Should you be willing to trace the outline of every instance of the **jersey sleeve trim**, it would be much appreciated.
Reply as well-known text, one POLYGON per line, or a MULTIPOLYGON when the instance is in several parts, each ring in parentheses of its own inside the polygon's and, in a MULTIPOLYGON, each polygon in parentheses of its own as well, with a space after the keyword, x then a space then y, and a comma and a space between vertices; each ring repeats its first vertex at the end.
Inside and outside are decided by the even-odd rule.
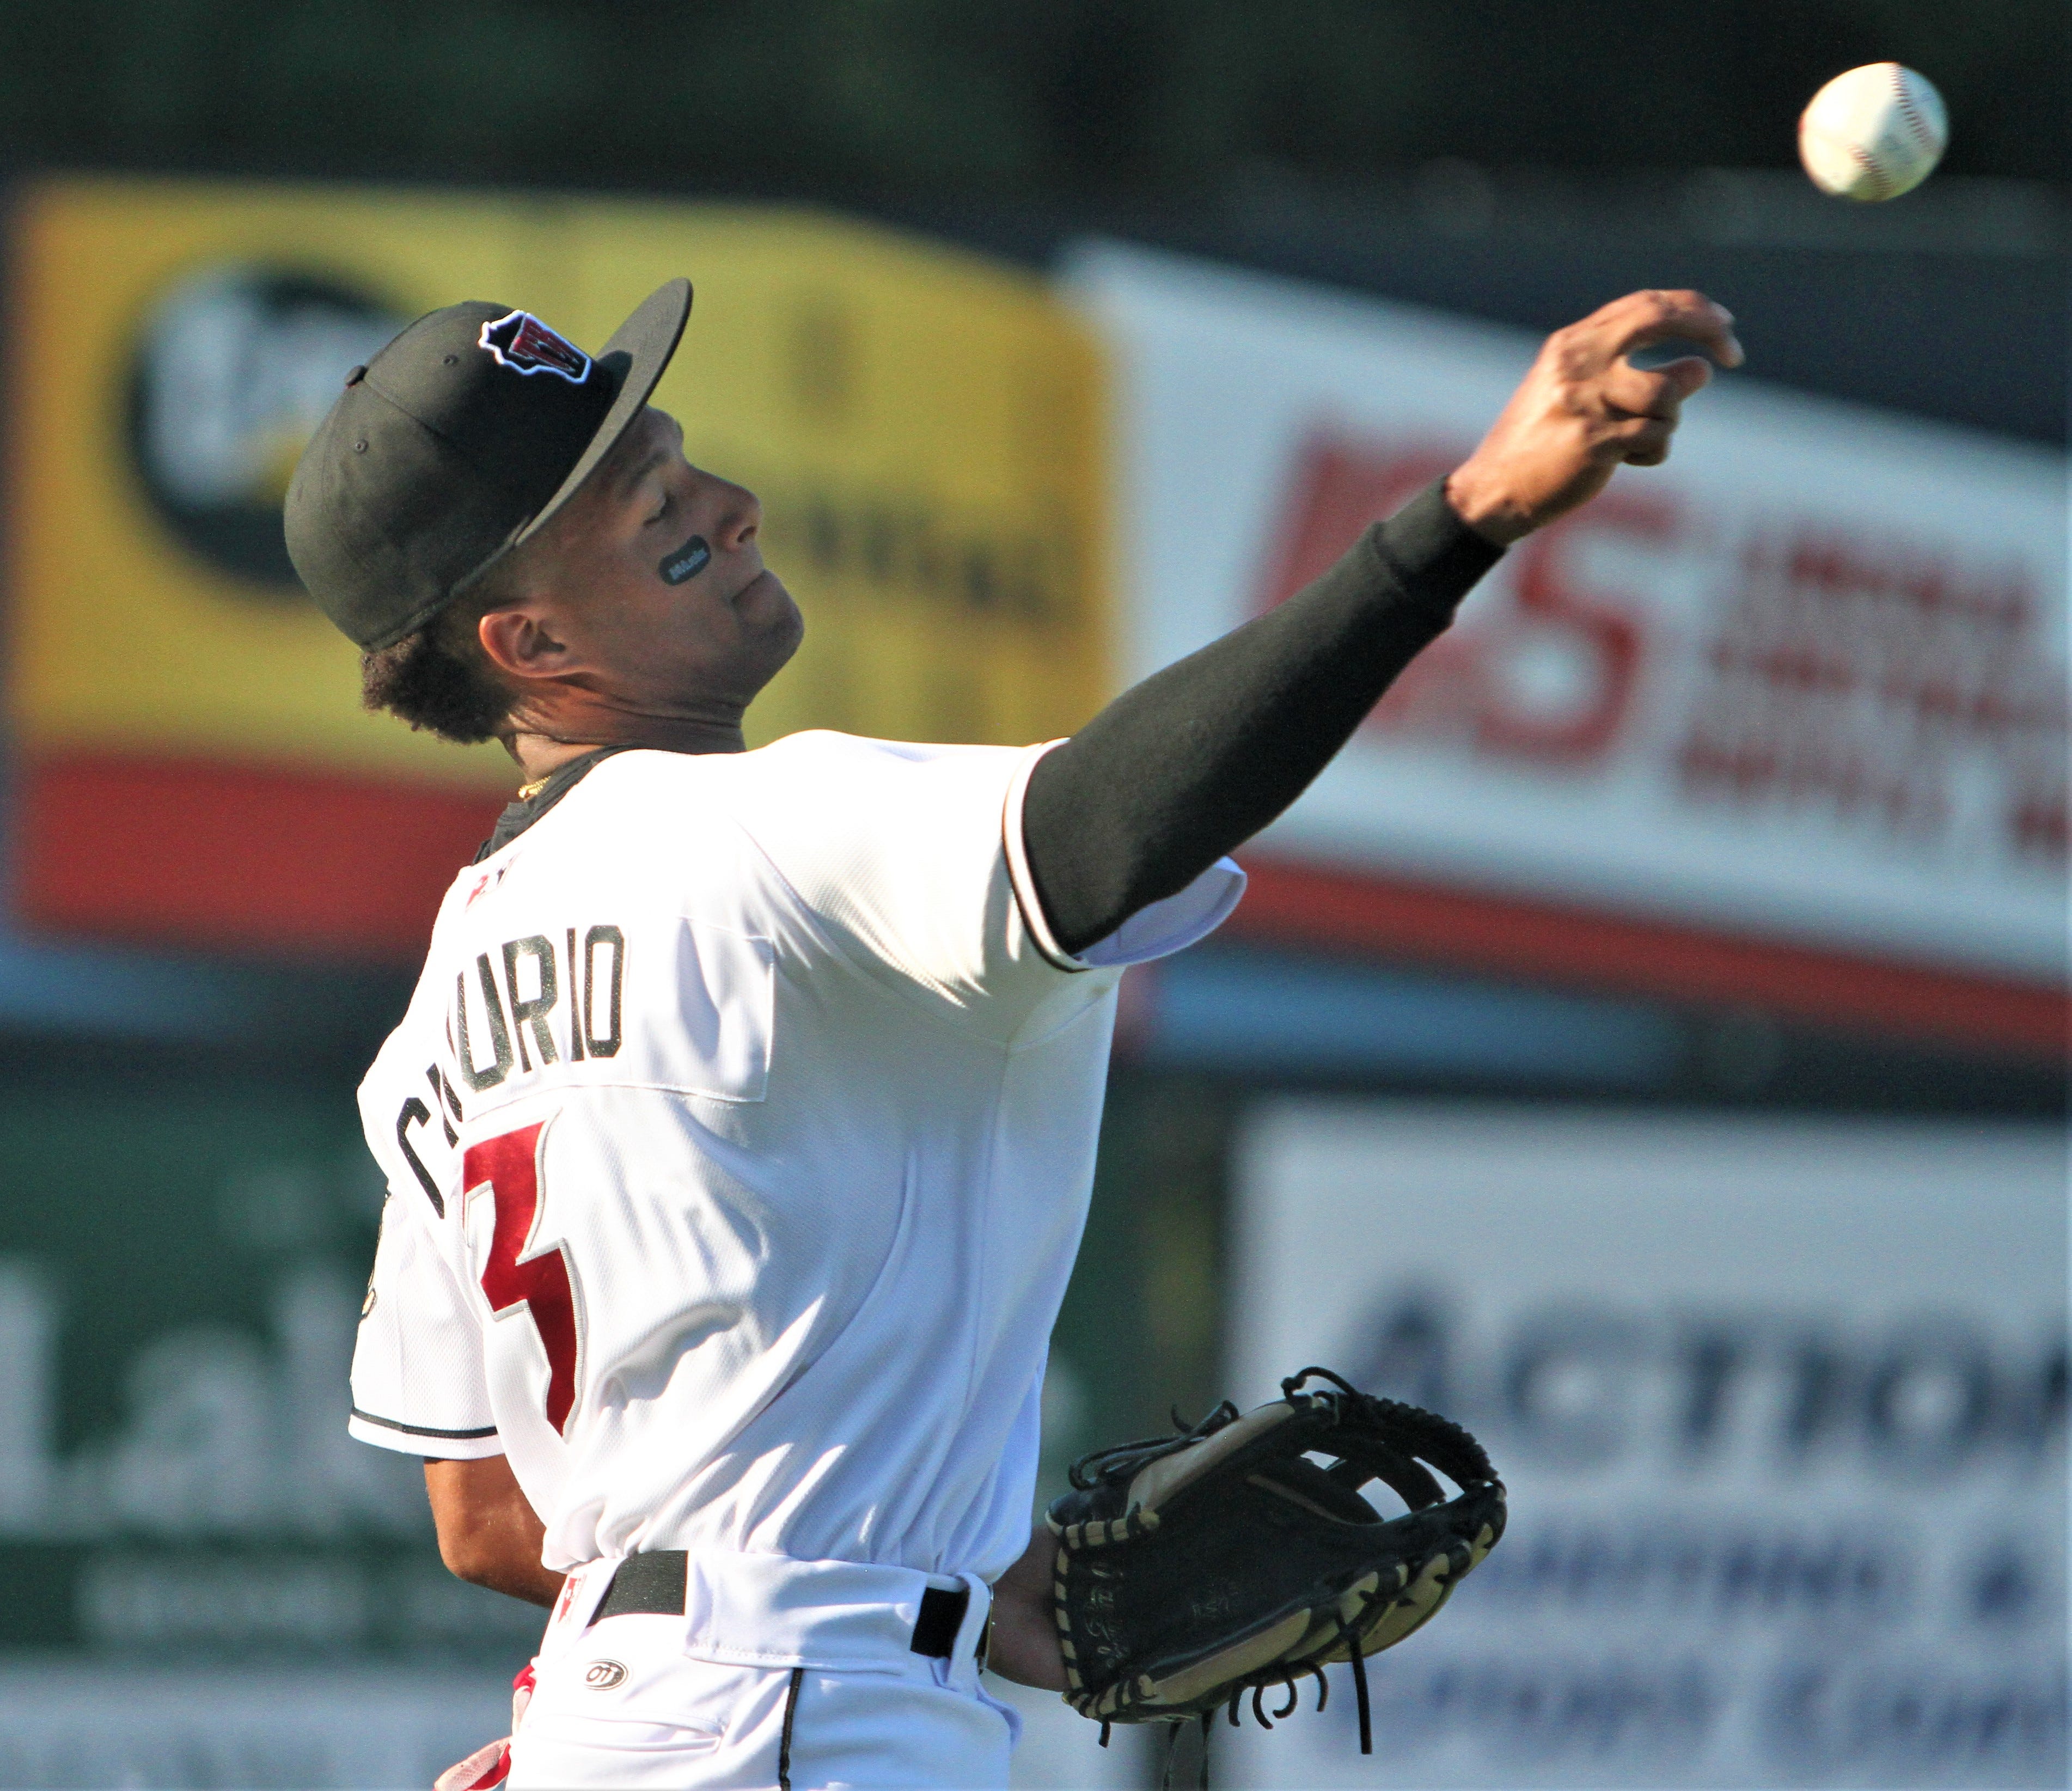
POLYGON ((1003 836, 1011 886, 1025 924, 1042 955, 1055 967, 1069 971, 1085 971, 1095 966, 1065 950, 1058 942, 1045 914, 1029 862, 1023 827, 1023 807, 1028 783, 1035 767, 1044 755, 1065 742, 1060 738, 1043 744, 1027 752, 1009 786, 1004 807, 1003 836))
POLYGON ((1072 971, 1116 969, 1172 955, 1213 932, 1238 906, 1246 887, 1246 873, 1232 859, 1222 857, 1182 892, 1145 906, 1080 955, 1069 952, 1058 942, 1043 910, 1028 860, 1022 818, 1028 780, 1043 755, 1064 742, 1054 740, 1028 753, 1009 786, 1005 810, 1004 835, 1011 886, 1030 934, 1045 959, 1059 968, 1072 971))
POLYGON ((414 1425, 378 1416, 355 1406, 351 1408, 351 1419, 356 1424, 366 1424, 408 1435, 448 1440, 473 1440, 495 1437, 499 1434, 495 1426, 464 1429, 446 1429, 414 1425))

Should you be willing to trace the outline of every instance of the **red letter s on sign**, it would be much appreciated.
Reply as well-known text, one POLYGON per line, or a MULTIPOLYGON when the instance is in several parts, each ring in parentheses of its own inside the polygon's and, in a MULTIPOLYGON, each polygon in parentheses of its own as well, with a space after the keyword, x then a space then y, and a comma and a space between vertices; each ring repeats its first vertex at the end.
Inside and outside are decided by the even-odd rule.
POLYGON ((1589 591, 1577 581, 1568 557, 1574 546, 1594 532, 1627 537, 1662 552, 1673 544, 1678 532, 1677 512, 1667 502, 1615 492, 1541 532, 1515 552, 1515 609, 1497 620, 1480 642, 1485 659, 1477 741, 1482 748, 1521 758, 1581 766, 1606 758, 1628 714, 1639 682, 1646 637, 1639 603, 1589 591), (1525 645, 1540 630, 1582 659, 1587 688, 1581 700, 1570 702, 1552 713, 1536 714, 1523 708, 1494 671, 1504 649, 1525 645))
POLYGON ((479 1282, 495 1318, 502 1319, 525 1306, 540 1337, 550 1367, 545 1415, 558 1434, 565 1435, 579 1374, 580 1338, 574 1288, 565 1246, 560 1244, 524 1259, 538 1230, 542 1202, 539 1155, 545 1122, 479 1143, 467 1150, 463 1160, 464 1202, 487 1189, 491 1199, 494 1218, 491 1241, 479 1282))

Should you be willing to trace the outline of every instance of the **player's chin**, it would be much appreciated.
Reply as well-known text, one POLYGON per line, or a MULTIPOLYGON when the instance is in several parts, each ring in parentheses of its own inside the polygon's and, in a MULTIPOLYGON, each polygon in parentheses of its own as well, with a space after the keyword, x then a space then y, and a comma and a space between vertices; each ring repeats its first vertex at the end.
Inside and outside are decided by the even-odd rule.
POLYGON ((787 663, 802 642, 805 626, 799 608, 782 582, 766 571, 739 594, 734 608, 739 647, 746 661, 753 665, 758 689, 787 663))

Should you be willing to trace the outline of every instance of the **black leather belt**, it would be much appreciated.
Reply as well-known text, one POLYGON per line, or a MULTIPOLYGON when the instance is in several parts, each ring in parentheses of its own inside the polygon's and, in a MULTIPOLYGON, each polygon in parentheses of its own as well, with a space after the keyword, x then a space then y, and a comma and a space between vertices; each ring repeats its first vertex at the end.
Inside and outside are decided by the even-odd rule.
MULTIPOLYGON (((688 1553, 682 1551, 653 1551, 632 1555, 620 1562, 591 1621, 628 1614, 684 1614, 687 1591, 688 1553)), ((911 1652, 942 1659, 951 1657, 969 1604, 968 1588, 952 1590, 931 1587, 925 1590, 910 1643, 911 1652)), ((982 1633, 976 1651, 983 1657, 987 1637, 982 1633)))

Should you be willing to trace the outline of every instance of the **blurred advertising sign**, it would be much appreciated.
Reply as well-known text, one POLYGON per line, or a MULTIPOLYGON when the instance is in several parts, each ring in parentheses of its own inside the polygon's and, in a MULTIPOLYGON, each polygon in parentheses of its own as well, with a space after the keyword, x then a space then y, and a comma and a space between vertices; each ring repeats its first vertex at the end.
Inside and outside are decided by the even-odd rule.
POLYGON ((18 193, 12 239, 10 716, 21 754, 12 850, 17 902, 33 925, 199 947, 406 959, 420 947, 438 894, 483 836, 513 782, 500 750, 452 748, 358 709, 355 656, 295 584, 280 535, 279 503, 296 457, 347 372, 423 310, 483 295, 532 309, 594 347, 663 278, 689 272, 698 294, 690 329, 656 401, 683 419, 693 458, 754 487, 766 500, 767 554, 808 612, 808 642, 754 713, 756 741, 810 725, 908 737, 1020 741, 1069 732, 1106 694, 1102 374, 1090 336, 1036 280, 975 257, 803 210, 84 179, 32 183, 18 193))
POLYGON ((353 1121, 348 1091, 324 1075, 256 1082, 174 1072, 151 1080, 25 1076, 0 1099, 0 1143, 8 1169, 0 1276, 0 1565, 11 1591, 6 1636, 10 1647, 122 1656, 166 1665, 199 1654, 335 1655, 433 1646, 508 1650, 538 1631, 536 1612, 454 1581, 441 1569, 417 1469, 348 1438, 347 1373, 384 1194, 353 1121))
POLYGON ((17 1065, 0 1109, 0 1575, 10 1588, 0 1677, 0 1785, 421 1785, 508 1721, 509 1674, 536 1645, 543 1612, 456 1580, 441 1566, 418 1466, 348 1438, 347 1374, 384 1191, 353 1120, 349 1085, 287 1062, 260 1080, 165 1066, 146 1075, 68 1075, 17 1065))
MULTIPOLYGON (((2065 1037, 2066 468, 2046 451, 1766 388, 1734 375, 1693 401, 1667 467, 1621 473, 1600 501, 1512 551, 1301 804, 1260 842, 1263 865, 1240 922, 1493 965, 2055 1050, 2065 1037)), ((1538 345, 1516 331, 1101 245, 1079 254, 1071 283, 1116 348, 1126 673, 1139 677, 1293 594, 1380 517, 1463 458, 1512 390, 1538 345)))
POLYGON ((1481 1438, 1510 1489, 1510 1533, 1430 1627, 1371 1662, 1378 1752, 1359 1756, 1348 1684, 1270 1735, 1223 1736, 1240 1756, 1227 1783, 1260 1785, 2061 1785, 2066 1781, 2066 1140, 2054 1127, 1791 1120, 1291 1102, 1259 1108, 1240 1144, 1232 1370, 1240 1404, 1274 1397, 1279 1377, 1318 1361, 1366 1388, 1445 1411, 1481 1438))

